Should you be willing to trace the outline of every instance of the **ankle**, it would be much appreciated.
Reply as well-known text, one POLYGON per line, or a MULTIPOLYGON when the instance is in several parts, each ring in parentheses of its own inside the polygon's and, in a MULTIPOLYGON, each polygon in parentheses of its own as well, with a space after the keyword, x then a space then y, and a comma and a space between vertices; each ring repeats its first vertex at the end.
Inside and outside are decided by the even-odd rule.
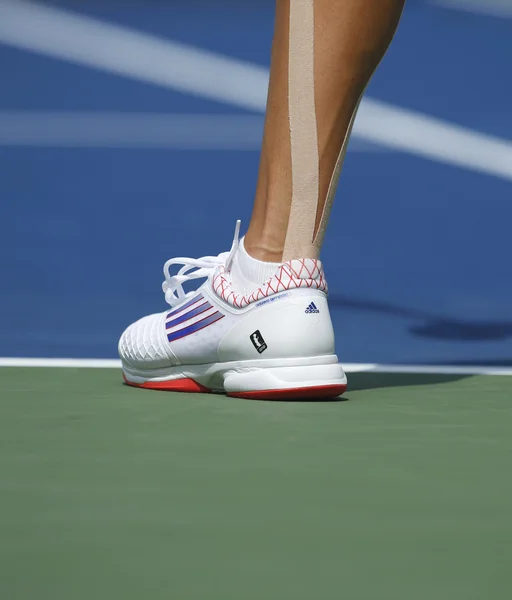
POLYGON ((274 241, 261 235, 257 237, 252 235, 250 229, 244 239, 244 246, 246 251, 249 256, 260 261, 275 263, 282 263, 283 247, 274 241))

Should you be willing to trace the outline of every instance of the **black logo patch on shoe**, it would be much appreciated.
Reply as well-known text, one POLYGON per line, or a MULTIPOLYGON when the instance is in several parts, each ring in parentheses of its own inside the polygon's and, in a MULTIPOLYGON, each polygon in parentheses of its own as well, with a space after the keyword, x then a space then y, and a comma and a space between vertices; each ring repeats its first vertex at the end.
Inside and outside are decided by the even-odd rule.
POLYGON ((267 345, 264 340, 259 330, 258 330, 253 333, 250 336, 251 341, 255 348, 260 354, 266 350, 267 349, 267 345))
POLYGON ((314 302, 311 302, 304 312, 307 314, 317 314, 320 312, 314 302))

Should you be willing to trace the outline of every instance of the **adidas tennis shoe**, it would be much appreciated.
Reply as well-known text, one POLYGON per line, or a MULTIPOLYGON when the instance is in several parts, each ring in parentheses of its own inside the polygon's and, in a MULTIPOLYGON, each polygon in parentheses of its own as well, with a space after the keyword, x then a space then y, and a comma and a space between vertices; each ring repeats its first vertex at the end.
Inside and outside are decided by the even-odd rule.
POLYGON ((171 309, 162 313, 147 316, 129 326, 121 336, 119 347, 125 381, 130 385, 144 388, 190 392, 221 392, 234 397, 268 399, 335 397, 343 393, 348 382, 334 350, 334 335, 327 302, 327 286, 321 262, 313 259, 292 260, 279 266, 274 276, 249 295, 238 294, 232 289, 230 267, 238 247, 239 221, 230 253, 196 259, 180 258, 168 260, 164 268, 165 280, 163 284, 165 298, 171 309), (184 292, 183 283, 202 278, 207 280, 195 291, 184 292), (170 268, 176 265, 182 265, 176 275, 170 275, 170 268))

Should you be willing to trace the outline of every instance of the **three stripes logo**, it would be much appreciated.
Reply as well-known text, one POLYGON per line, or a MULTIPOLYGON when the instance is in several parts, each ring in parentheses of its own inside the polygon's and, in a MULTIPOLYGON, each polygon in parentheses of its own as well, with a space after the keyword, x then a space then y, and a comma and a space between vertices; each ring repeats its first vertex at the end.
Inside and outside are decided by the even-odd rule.
POLYGON ((166 330, 168 341, 172 342, 185 337, 203 329, 225 317, 221 313, 200 294, 179 308, 168 313, 166 317, 166 330))
POLYGON ((311 302, 304 312, 307 314, 317 314, 320 312, 314 302, 311 302))

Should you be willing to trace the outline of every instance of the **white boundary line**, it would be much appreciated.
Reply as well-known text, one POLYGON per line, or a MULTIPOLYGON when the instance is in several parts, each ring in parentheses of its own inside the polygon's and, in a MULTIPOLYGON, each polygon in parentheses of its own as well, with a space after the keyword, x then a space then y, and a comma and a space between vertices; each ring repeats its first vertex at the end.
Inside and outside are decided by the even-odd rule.
MULTIPOLYGON (((210 150, 259 151, 263 136, 264 116, 260 114, 201 114, 125 112, 41 111, 0 110, 0 147, 33 147, 88 148, 210 150)), ((381 152, 387 150, 382 146, 366 142, 361 139, 354 139, 350 145, 350 152, 381 152)))
POLYGON ((97 112, 4 111, 0 110, 0 146, 66 147, 175 148, 184 150, 215 149, 255 150, 260 148, 263 133, 264 117, 258 114, 195 114, 161 113, 97 112))
POLYGON ((446 122, 436 118, 413 111, 395 107, 379 101, 367 99, 362 103, 354 129, 354 133, 358 138, 421 157, 512 181, 512 141, 501 139, 446 122))
POLYGON ((450 9, 501 18, 512 18, 512 0, 431 0, 432 3, 450 9))
POLYGON ((265 67, 227 57, 124 27, 81 15, 77 13, 23 0, 0 0, 0 42, 22 49, 123 76, 140 81, 231 104, 251 110, 264 111, 266 103, 268 72, 265 67))
MULTIPOLYGON (((269 71, 264 67, 112 24, 71 12, 24 0, 0 0, 0 41, 10 46, 112 73, 140 81, 230 104, 250 111, 265 112, 269 71)), ((354 135, 368 141, 425 158, 491 175, 512 181, 512 142, 466 129, 426 115, 367 98, 363 101, 354 129, 354 135)))
POLYGON ((55 358, 32 358, 0 357, 0 367, 6 367, 63 368, 97 368, 110 369, 121 368, 121 361, 117 359, 77 359, 55 358))
MULTIPOLYGON (((343 363, 344 370, 348 373, 366 372, 406 374, 471 375, 489 375, 512 376, 512 367, 472 366, 420 365, 391 365, 371 363, 343 363)), ((0 357, 0 367, 51 368, 88 368, 121 369, 121 361, 116 359, 77 359, 55 358, 32 358, 0 357)))

